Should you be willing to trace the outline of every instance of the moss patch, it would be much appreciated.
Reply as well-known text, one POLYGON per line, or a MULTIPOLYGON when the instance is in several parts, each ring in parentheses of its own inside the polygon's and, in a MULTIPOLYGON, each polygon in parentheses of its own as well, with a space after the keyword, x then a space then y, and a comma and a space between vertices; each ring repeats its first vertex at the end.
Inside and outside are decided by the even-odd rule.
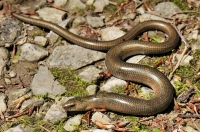
POLYGON ((54 76, 58 80, 60 84, 66 87, 67 92, 64 94, 67 96, 76 96, 74 97, 81 96, 86 96, 88 94, 86 90, 85 90, 87 86, 91 84, 92 83, 90 83, 83 81, 79 76, 78 78, 77 72, 72 70, 68 68, 66 69, 61 69, 54 68, 50 69, 50 70, 54 76))

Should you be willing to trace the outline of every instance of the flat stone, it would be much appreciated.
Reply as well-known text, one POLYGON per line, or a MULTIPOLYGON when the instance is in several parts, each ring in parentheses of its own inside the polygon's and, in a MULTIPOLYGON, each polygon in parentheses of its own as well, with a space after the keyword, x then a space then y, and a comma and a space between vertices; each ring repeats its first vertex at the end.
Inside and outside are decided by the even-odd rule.
POLYGON ((114 92, 114 88, 117 87, 125 87, 126 85, 126 81, 119 79, 115 77, 111 77, 100 89, 102 90, 100 91, 114 92))
POLYGON ((54 23, 58 23, 57 24, 61 22, 62 22, 63 19, 66 14, 66 12, 53 8, 49 7, 44 7, 44 8, 37 10, 37 12, 41 18, 42 17, 44 20, 49 21, 54 23))
POLYGON ((29 1, 23 1, 20 5, 19 3, 20 7, 20 11, 23 12, 34 12, 35 10, 40 8, 46 4, 46 0, 33 0, 29 1))
POLYGON ((161 16, 166 17, 170 17, 170 19, 172 15, 176 13, 181 11, 179 7, 177 6, 172 2, 162 2, 158 4, 155 6, 155 11, 159 12, 161 15, 161 16))
POLYGON ((7 103, 10 103, 15 100, 26 94, 29 90, 30 92, 30 89, 28 88, 24 88, 20 89, 14 89, 8 93, 9 102, 7 103))
POLYGON ((139 16, 140 22, 146 21, 149 20, 159 20, 163 21, 168 22, 167 20, 161 17, 155 15, 147 14, 143 14, 139 16))
POLYGON ((86 18, 82 16, 77 17, 76 19, 74 19, 72 27, 75 28, 82 24, 84 24, 86 22, 86 18))
POLYGON ((94 1, 93 5, 95 8, 94 12, 103 12, 104 7, 109 4, 109 0, 95 0, 95 3, 94 1))
POLYGON ((86 5, 90 5, 89 6, 93 4, 94 2, 94 0, 87 0, 86 5))
POLYGON ((57 46, 53 51, 53 52, 49 57, 47 61, 50 67, 66 68, 67 67, 73 69, 78 69, 85 66, 97 61, 100 60, 104 59, 106 54, 104 53, 93 50, 88 49, 75 45, 66 44, 66 45, 61 46, 57 46))
MULTIPOLYGON (((184 55, 182 62, 179 64, 183 66, 184 65, 189 65, 190 61, 193 59, 193 56, 188 55, 184 55)), ((173 57, 172 61, 175 65, 177 62, 177 60, 180 60, 182 55, 180 54, 175 54, 173 57)))
POLYGON ((58 95, 63 94, 65 91, 66 93, 65 87, 59 84, 60 83, 56 80, 55 79, 51 72, 48 69, 48 67, 42 66, 40 66, 38 72, 35 74, 30 87, 31 88, 34 95, 38 95, 42 94, 44 95, 48 93, 48 96, 52 98, 54 98, 58 95))
POLYGON ((65 7, 69 12, 70 13, 78 13, 78 11, 83 10, 85 10, 83 9, 87 6, 82 2, 80 1, 82 0, 68 0, 68 1, 65 7))
POLYGON ((93 27, 95 27, 95 28, 104 26, 103 18, 99 17, 95 17, 88 15, 86 17, 87 23, 93 27))
POLYGON ((68 0, 54 0, 54 5, 62 7, 66 4, 68 0))
POLYGON ((79 73, 79 77, 80 77, 84 80, 88 82, 91 82, 97 80, 98 76, 99 78, 99 73, 102 71, 98 69, 94 66, 90 66, 85 68, 84 68, 82 72, 79 73))
POLYGON ((12 78, 16 77, 17 73, 11 70, 9 73, 9 76, 12 78))
POLYGON ((102 29, 100 33, 101 35, 102 40, 105 41, 113 40, 118 38, 124 35, 126 32, 123 31, 116 27, 110 27, 102 29))
POLYGON ((20 110, 23 111, 24 109, 28 109, 34 106, 35 107, 39 107, 44 103, 44 99, 43 98, 37 99, 39 98, 30 98, 32 99, 25 100, 22 104, 20 110))
POLYGON ((91 118, 92 122, 97 123, 98 122, 102 123, 100 122, 104 123, 104 126, 108 129, 114 128, 115 127, 114 124, 110 123, 111 121, 108 117, 108 116, 100 112, 95 112, 92 116, 91 118))
POLYGON ((11 45, 12 45, 17 42, 15 42, 15 41, 19 33, 20 35, 21 31, 21 26, 20 21, 17 20, 10 17, 1 17, 0 21, 0 25, 1 29, 0 30, 1 30, 0 35, 0 47, 11 47, 11 45))
POLYGON ((37 44, 43 47, 46 46, 47 42, 47 38, 42 36, 35 36, 34 39, 35 44, 37 44))
POLYGON ((121 18, 124 19, 135 19, 136 15, 136 13, 129 13, 131 14, 126 14, 121 18))
POLYGON ((0 80, 3 76, 3 70, 7 63, 8 63, 9 57, 9 53, 7 49, 3 47, 0 47, 0 80))
POLYGON ((21 52, 20 53, 20 57, 19 59, 23 61, 35 62, 40 60, 47 56, 48 56, 48 51, 42 47, 40 46, 29 43, 26 43, 21 46, 20 47, 21 52))
POLYGON ((82 115, 78 115, 76 116, 75 116, 71 118, 68 120, 67 121, 63 128, 68 131, 73 131, 77 130, 77 127, 76 126, 80 125, 82 117, 84 116, 82 115))
POLYGON ((4 132, 32 132, 33 130, 33 128, 30 128, 28 125, 24 127, 24 125, 20 124, 14 127, 10 128, 4 132))
POLYGON ((7 98, 5 94, 1 93, 0 94, 0 111, 5 112, 7 108, 6 102, 6 98, 7 98))
POLYGON ((47 112, 44 118, 44 121, 49 121, 53 123, 56 123, 61 120, 65 118, 67 118, 67 113, 66 112, 61 105, 57 104, 53 104, 47 112))
POLYGON ((86 89, 89 95, 93 95, 96 94, 97 89, 97 85, 89 85, 86 89))

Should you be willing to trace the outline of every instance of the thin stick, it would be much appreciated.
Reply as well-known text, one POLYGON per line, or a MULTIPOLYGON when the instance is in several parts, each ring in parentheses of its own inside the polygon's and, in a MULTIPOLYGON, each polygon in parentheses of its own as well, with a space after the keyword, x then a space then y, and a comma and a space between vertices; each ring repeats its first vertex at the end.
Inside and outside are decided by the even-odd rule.
POLYGON ((168 78, 169 78, 170 81, 171 79, 173 74, 179 66, 180 64, 184 59, 183 60, 184 56, 190 47, 190 45, 189 44, 180 32, 175 25, 174 27, 179 35, 181 39, 185 44, 185 46, 183 52, 181 53, 181 57, 178 61, 172 72, 170 74, 168 78))

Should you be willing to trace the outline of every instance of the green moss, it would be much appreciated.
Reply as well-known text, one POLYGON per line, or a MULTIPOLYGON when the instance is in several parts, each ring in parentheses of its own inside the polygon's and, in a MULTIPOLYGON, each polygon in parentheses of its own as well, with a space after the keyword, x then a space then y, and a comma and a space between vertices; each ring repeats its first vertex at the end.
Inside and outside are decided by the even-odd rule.
POLYGON ((188 90, 189 86, 186 84, 182 82, 178 81, 176 81, 175 83, 174 81, 174 86, 176 93, 177 96, 181 94, 183 92, 188 90))
POLYGON ((185 80, 183 79, 188 79, 192 81, 193 81, 193 78, 195 74, 195 72, 193 68, 194 67, 189 66, 191 65, 187 65, 185 66, 181 66, 176 70, 175 74, 179 76, 180 78, 181 76, 181 80, 182 79, 185 80))
POLYGON ((124 93, 124 88, 120 87, 115 87, 114 90, 115 93, 120 93, 120 94, 124 93))
POLYGON ((124 0, 110 0, 110 1, 119 3, 120 4, 126 1, 124 0))
POLYGON ((120 119, 123 121, 129 121, 130 123, 127 127, 129 128, 127 129, 134 130, 134 132, 148 132, 149 131, 147 127, 146 126, 141 124, 140 122, 139 124, 138 118, 134 116, 124 116, 124 117, 120 119))
POLYGON ((83 81, 79 76, 78 78, 77 72, 72 70, 68 68, 66 69, 61 69, 54 68, 50 69, 52 73, 57 80, 58 80, 60 84, 66 87, 66 91, 68 91, 64 94, 67 96, 76 96, 74 97, 80 96, 84 96, 88 94, 86 90, 85 89, 87 86, 91 84, 92 83, 90 83, 83 81))
POLYGON ((6 123, 2 125, 1 126, 0 132, 1 130, 2 132, 7 130, 8 129, 12 127, 14 127, 20 124, 21 124, 22 128, 24 128, 28 127, 32 128, 32 132, 36 132, 38 131, 43 132, 47 131, 45 130, 40 126, 44 126, 42 127, 46 128, 51 131, 56 129, 55 128, 55 127, 53 123, 42 121, 44 120, 37 120, 35 117, 35 115, 30 116, 27 115, 21 116, 17 118, 11 119, 14 121, 6 123))
POLYGON ((115 14, 115 13, 118 9, 118 7, 110 4, 104 7, 104 11, 105 15, 109 15, 107 16, 111 15, 115 14))
POLYGON ((90 11, 91 10, 92 11, 96 8, 92 5, 86 5, 85 9, 86 11, 90 11))
POLYGON ((15 53, 15 57, 14 55, 11 60, 13 63, 17 63, 19 61, 19 57, 21 52, 20 48, 18 46, 16 54, 15 53))
POLYGON ((33 30, 28 30, 27 32, 28 36, 32 37, 39 36, 45 36, 46 35, 45 31, 44 31, 37 27, 34 27, 33 30))
POLYGON ((173 0, 172 2, 178 6, 181 10, 191 10, 188 6, 188 4, 187 0, 173 0))
POLYGON ((160 132, 162 131, 158 128, 153 128, 153 132, 160 132))
POLYGON ((195 59, 199 59, 200 57, 200 49, 195 50, 195 53, 193 55, 193 56, 195 59))

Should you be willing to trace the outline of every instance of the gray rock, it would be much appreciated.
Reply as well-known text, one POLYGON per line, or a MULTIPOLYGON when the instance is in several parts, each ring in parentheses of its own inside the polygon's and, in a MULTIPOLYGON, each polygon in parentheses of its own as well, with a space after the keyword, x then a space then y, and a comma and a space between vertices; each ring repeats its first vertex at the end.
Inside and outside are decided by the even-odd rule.
POLYGON ((117 87, 125 87, 126 85, 126 81, 119 79, 115 77, 111 77, 100 89, 102 90, 100 91, 114 92, 114 88, 117 87))
POLYGON ((153 93, 153 90, 147 87, 143 87, 141 88, 142 94, 146 94, 153 93))
MULTIPOLYGON (((190 61, 193 59, 193 56, 188 55, 184 55, 183 59, 180 64, 181 65, 189 65, 190 61)), ((177 61, 181 59, 182 55, 180 54, 174 54, 173 59, 172 57, 172 61, 175 65, 177 62, 177 61)))
POLYGON ((102 40, 105 41, 113 40, 118 38, 124 35, 125 33, 125 32, 116 27, 108 27, 104 29, 101 29, 101 32, 100 32, 102 40))
POLYGON ((68 120, 67 121, 63 128, 67 131, 73 131, 77 130, 77 126, 80 125, 82 117, 84 116, 82 115, 79 115, 75 116, 71 118, 68 120))
POLYGON ((54 5, 62 7, 66 4, 68 0, 54 0, 54 5))
POLYGON ((9 92, 8 96, 9 100, 9 103, 12 102, 22 96, 29 92, 31 90, 28 88, 23 88, 21 89, 15 89, 9 92))
POLYGON ((183 128, 186 132, 198 132, 200 131, 196 130, 190 126, 187 126, 183 128))
POLYGON ((183 21, 187 21, 189 18, 190 17, 186 14, 178 14, 177 13, 176 18, 183 21))
POLYGON ((112 121, 108 118, 108 116, 100 112, 95 112, 92 116, 91 118, 92 122, 97 122, 95 121, 103 122, 107 122, 108 123, 112 121))
POLYGON ((183 129, 189 132, 197 132, 197 130, 194 130, 200 127, 200 119, 195 119, 197 120, 192 120, 191 122, 191 120, 187 122, 187 124, 185 128, 183 129))
POLYGON ((47 42, 47 38, 42 36, 35 36, 34 39, 35 44, 37 44, 43 47, 46 46, 47 42))
POLYGON ((146 56, 144 55, 138 55, 134 56, 128 59, 126 62, 131 63, 135 63, 136 64, 140 62, 140 60, 141 60, 146 56))
POLYGON ((41 66, 40 65, 38 72, 35 74, 30 87, 31 88, 34 95, 38 95, 42 94, 44 95, 48 93, 48 96, 52 98, 54 98, 58 95, 62 94, 66 91, 64 86, 60 85, 58 81, 56 80, 55 79, 51 73, 48 69, 47 67, 41 66))
POLYGON ((200 39, 200 35, 198 35, 199 39, 196 43, 192 44, 191 45, 191 49, 194 51, 200 49, 200 42, 199 44, 200 39))
POLYGON ((21 52, 20 53, 20 60, 24 61, 35 62, 40 60, 47 56, 48 56, 48 51, 42 47, 40 46, 29 43, 26 43, 21 46, 20 47, 21 52))
POLYGON ((4 78, 5 83, 8 85, 10 85, 12 83, 10 79, 8 78, 4 78))
POLYGON ((28 12, 33 11, 31 12, 35 11, 35 10, 40 8, 46 4, 46 0, 34 0, 32 1, 25 1, 21 3, 23 4, 20 4, 20 11, 24 12, 28 12))
POLYGON ((102 71, 98 69, 94 66, 90 66, 85 68, 82 70, 83 71, 79 73, 79 77, 80 77, 84 80, 88 82, 91 82, 97 80, 98 76, 99 78, 99 73, 102 71))
POLYGON ((97 85, 89 85, 86 89, 89 95, 93 95, 96 94, 97 89, 97 85))
POLYGON ((87 6, 85 4, 80 1, 82 0, 68 0, 68 1, 65 7, 69 12, 70 13, 78 13, 78 11, 83 10, 85 10, 83 9, 87 6))
POLYGON ((68 67, 72 69, 77 69, 90 64, 97 61, 105 58, 105 53, 100 52, 88 49, 86 49, 76 45, 64 45, 62 46, 57 46, 53 51, 53 52, 48 59, 47 62, 48 63, 50 67, 55 67, 64 68, 68 67))
POLYGON ((9 47, 14 44, 16 39, 18 35, 19 33, 20 35, 21 29, 21 25, 19 23, 21 22, 13 19, 14 18, 8 17, 1 17, 0 21, 0 25, 1 29, 0 36, 1 40, 0 38, 0 47, 9 47))
POLYGON ((155 7, 155 11, 160 12, 161 16, 166 17, 170 17, 174 14, 181 11, 179 7, 177 6, 172 2, 164 2, 157 4, 155 7))
POLYGON ((81 31, 77 28, 70 28, 69 31, 70 32, 76 35, 79 35, 79 31, 81 31))
POLYGON ((137 11, 141 14, 145 14, 145 10, 144 6, 140 6, 142 7, 137 8, 137 11))
POLYGON ((75 28, 80 25, 85 23, 86 22, 86 18, 82 16, 77 17, 76 19, 74 19, 72 27, 75 28))
POLYGON ((143 14, 139 16, 140 22, 146 21, 149 20, 159 20, 167 22, 167 20, 161 17, 155 16, 156 15, 147 14, 143 14))
POLYGON ((67 114, 61 105, 55 104, 53 104, 47 112, 44 118, 44 121, 49 121, 53 123, 56 123, 62 119, 67 118, 67 114))
POLYGON ((86 5, 90 5, 89 6, 93 4, 94 2, 94 0, 87 0, 86 5))
POLYGON ((135 19, 136 15, 136 13, 131 13, 123 15, 122 19, 135 19))
POLYGON ((44 8, 37 10, 37 12, 41 18, 42 17, 44 20, 49 21, 54 23, 58 23, 57 24, 61 22, 62 22, 63 19, 66 14, 66 12, 53 8, 48 7, 44 7, 44 8))
POLYGON ((7 108, 6 102, 6 98, 7 98, 5 94, 1 93, 0 94, 0 111, 5 112, 7 108))
POLYGON ((9 74, 10 77, 12 78, 16 77, 17 73, 13 71, 10 71, 9 74))
POLYGON ((8 63, 9 57, 9 53, 7 49, 2 47, 0 47, 0 80, 3 76, 3 70, 7 63, 8 63))
POLYGON ((100 112, 95 112, 92 116, 91 118, 92 122, 97 123, 95 122, 100 122, 105 123, 104 126, 108 129, 116 127, 113 125, 115 124, 110 123, 111 121, 108 117, 108 116, 100 112))
POLYGON ((20 110, 21 111, 25 110, 23 109, 28 109, 34 106, 38 107, 42 105, 44 103, 44 99, 43 98, 37 99, 39 98, 30 98, 32 99, 25 100, 22 104, 20 110))
POLYGON ((109 0, 95 0, 95 3, 94 1, 93 5, 95 8, 94 12, 103 12, 104 7, 109 4, 109 0))
POLYGON ((10 128, 6 131, 4 132, 29 132, 33 131, 33 128, 31 128, 28 126, 27 125, 24 129, 24 125, 23 127, 22 124, 20 124, 14 127, 10 128))
POLYGON ((89 15, 86 16, 87 23, 93 27, 95 27, 95 28, 104 26, 103 18, 99 17, 93 17, 89 15))

